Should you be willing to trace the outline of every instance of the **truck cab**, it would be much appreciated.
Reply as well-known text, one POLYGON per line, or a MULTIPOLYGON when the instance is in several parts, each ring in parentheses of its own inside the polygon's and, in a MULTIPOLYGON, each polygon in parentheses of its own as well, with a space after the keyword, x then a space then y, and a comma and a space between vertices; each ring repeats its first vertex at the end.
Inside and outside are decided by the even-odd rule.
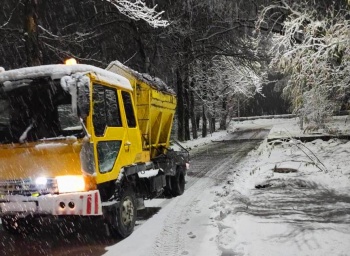
POLYGON ((141 208, 143 200, 165 195, 176 196, 182 194, 184 189, 184 179, 189 160, 188 152, 175 152, 169 147, 170 134, 176 103, 174 94, 162 93, 136 77, 134 80, 94 66, 78 64, 73 66, 61 65, 46 65, 2 72, 0 76, 0 212, 3 226, 11 232, 20 231, 21 221, 41 216, 103 216, 111 232, 122 237, 130 235, 134 227, 138 208, 141 208), (158 93, 163 103, 153 107, 152 95, 158 93), (139 87, 134 86, 129 82, 136 80, 139 87))

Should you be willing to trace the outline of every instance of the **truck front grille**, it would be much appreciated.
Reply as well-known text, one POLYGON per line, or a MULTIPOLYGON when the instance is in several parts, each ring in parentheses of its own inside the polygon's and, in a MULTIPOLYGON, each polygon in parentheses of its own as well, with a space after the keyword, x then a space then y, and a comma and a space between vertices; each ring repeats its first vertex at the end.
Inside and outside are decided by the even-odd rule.
POLYGON ((39 184, 39 185, 35 183, 35 180, 29 179, 4 180, 0 180, 0 194, 5 195, 19 195, 30 196, 34 194, 53 194, 57 192, 58 191, 57 186, 56 180, 53 178, 48 178, 46 184, 39 184))

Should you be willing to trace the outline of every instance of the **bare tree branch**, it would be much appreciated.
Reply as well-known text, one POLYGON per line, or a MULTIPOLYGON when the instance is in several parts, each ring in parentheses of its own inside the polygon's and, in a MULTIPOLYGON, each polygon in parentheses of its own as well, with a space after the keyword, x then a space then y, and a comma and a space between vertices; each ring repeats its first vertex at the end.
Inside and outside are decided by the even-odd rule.
POLYGON ((15 6, 10 13, 9 17, 5 23, 0 26, 0 29, 2 29, 9 24, 10 20, 12 19, 13 15, 17 8, 22 2, 21 0, 15 5, 15 6))
POLYGON ((150 25, 155 28, 160 27, 165 27, 169 25, 169 22, 166 20, 162 20, 161 16, 164 12, 165 11, 158 12, 154 9, 156 9, 157 5, 156 5, 152 8, 147 7, 144 1, 140 0, 133 1, 133 2, 125 0, 105 0, 115 6, 121 13, 134 20, 144 20, 150 25))

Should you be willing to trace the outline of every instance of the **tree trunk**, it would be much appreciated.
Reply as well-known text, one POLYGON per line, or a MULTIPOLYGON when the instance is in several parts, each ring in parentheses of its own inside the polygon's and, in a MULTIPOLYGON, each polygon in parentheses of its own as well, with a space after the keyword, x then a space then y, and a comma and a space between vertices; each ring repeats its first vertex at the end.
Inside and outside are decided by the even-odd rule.
POLYGON ((184 107, 183 90, 183 86, 181 77, 181 73, 179 69, 179 67, 176 72, 177 76, 177 95, 178 101, 177 108, 178 128, 178 140, 180 141, 184 141, 184 107))
POLYGON ((202 110, 202 122, 203 120, 202 125, 202 136, 203 138, 207 136, 207 120, 205 108, 205 106, 203 103, 202 110))
POLYGON ((38 4, 39 0, 24 0, 24 9, 25 19, 24 23, 25 39, 25 45, 27 60, 27 66, 34 66, 41 65, 43 61, 42 60, 42 56, 41 47, 38 35, 38 4))
MULTIPOLYGON (((192 88, 190 91, 190 114, 191 118, 192 132, 193 139, 197 139, 198 137, 198 133, 197 128, 198 126, 196 122, 195 105, 194 94, 192 88)), ((191 84, 191 88, 195 87, 194 86, 194 82, 192 80, 191 84)))
POLYGON ((215 124, 216 120, 215 117, 211 117, 210 122, 210 132, 211 134, 215 132, 215 124))
POLYGON ((209 125, 210 125, 209 129, 210 127, 210 134, 214 133, 215 131, 215 121, 216 123, 215 115, 216 111, 215 106, 215 102, 213 108, 213 112, 210 116, 209 125))
MULTIPOLYGON (((185 140, 190 140, 190 128, 189 124, 190 114, 190 105, 189 88, 189 82, 188 75, 185 81, 184 90, 185 109, 184 119, 184 123, 185 129, 184 128, 185 136, 185 140)), ((188 70, 188 67, 187 68, 188 70)))
POLYGON ((227 126, 226 128, 226 122, 228 114, 227 113, 227 96, 226 96, 224 97, 223 97, 222 101, 222 105, 221 116, 220 125, 219 129, 222 130, 226 130, 227 126))
POLYGON ((241 112, 240 107, 240 101, 238 97, 237 100, 237 117, 240 117, 241 113, 239 112, 241 112))
POLYGON ((200 120, 201 116, 199 115, 197 115, 196 118, 196 127, 199 128, 200 126, 200 120))
POLYGON ((192 42, 190 37, 186 37, 184 41, 184 46, 183 46, 185 54, 184 55, 184 63, 185 61, 184 74, 185 80, 184 89, 185 109, 185 117, 184 115, 185 121, 184 119, 185 127, 185 140, 190 140, 190 129, 189 120, 191 115, 190 114, 190 62, 191 56, 192 42))
POLYGON ((146 53, 145 46, 140 35, 139 30, 135 22, 136 21, 131 21, 130 25, 131 27, 134 31, 135 36, 134 38, 138 46, 138 51, 142 59, 142 62, 144 64, 139 67, 139 71, 143 73, 150 73, 150 60, 146 53))

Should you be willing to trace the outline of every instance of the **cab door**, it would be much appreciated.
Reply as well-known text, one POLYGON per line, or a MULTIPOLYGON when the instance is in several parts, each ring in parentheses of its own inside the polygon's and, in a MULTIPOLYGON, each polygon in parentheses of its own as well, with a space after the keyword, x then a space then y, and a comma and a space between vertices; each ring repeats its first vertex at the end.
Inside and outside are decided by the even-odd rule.
POLYGON ((134 107, 134 104, 131 93, 126 91, 121 91, 121 96, 123 104, 123 108, 125 112, 125 116, 127 131, 127 136, 128 140, 127 140, 126 144, 128 148, 126 148, 130 153, 132 158, 133 157, 134 157, 133 162, 134 163, 144 162, 148 160, 149 162, 149 159, 145 159, 145 158, 142 154, 142 145, 141 134, 140 130, 138 126, 136 115, 134 107))
POLYGON ((92 86, 92 125, 93 129, 92 139, 94 147, 94 155, 96 166, 96 180, 97 184, 117 179, 122 167, 131 164, 132 160, 130 156, 130 150, 127 150, 127 130, 126 125, 123 121, 118 89, 95 83, 92 86))

